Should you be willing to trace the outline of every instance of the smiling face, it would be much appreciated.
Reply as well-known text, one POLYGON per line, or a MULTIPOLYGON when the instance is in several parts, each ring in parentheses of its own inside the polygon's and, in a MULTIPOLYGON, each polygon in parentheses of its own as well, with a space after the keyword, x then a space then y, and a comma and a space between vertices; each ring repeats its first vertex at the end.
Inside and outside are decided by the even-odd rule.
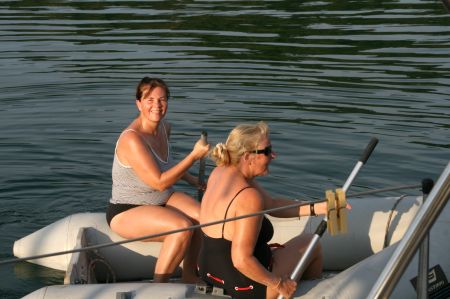
POLYGON ((165 89, 158 86, 154 88, 143 93, 142 99, 136 100, 136 104, 141 114, 146 120, 154 122, 159 122, 165 115, 167 111, 168 103, 167 95, 165 89))

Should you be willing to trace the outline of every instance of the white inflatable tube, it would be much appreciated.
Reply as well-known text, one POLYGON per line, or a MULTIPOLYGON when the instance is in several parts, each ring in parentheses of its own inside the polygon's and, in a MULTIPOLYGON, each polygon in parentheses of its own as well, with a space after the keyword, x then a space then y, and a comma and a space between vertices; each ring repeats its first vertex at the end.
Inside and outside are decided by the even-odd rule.
MULTIPOLYGON (((348 215, 348 234, 331 237, 326 233, 321 240, 324 256, 324 269, 340 271, 349 267, 383 249, 387 232, 388 245, 394 243, 400 239, 419 208, 421 201, 421 197, 407 197, 371 197, 348 199, 353 208, 348 215)), ((74 249, 78 232, 81 227, 87 227, 87 237, 88 245, 94 245, 122 241, 123 239, 110 230, 106 222, 104 213, 82 213, 69 216, 45 227, 15 242, 14 247, 14 255, 20 258, 60 251, 74 249)), ((161 242, 133 242, 115 246, 98 249, 98 254, 108 261, 119 281, 125 281, 152 278, 155 262, 160 250, 161 242)), ((283 219, 270 217, 275 229, 275 235, 271 242, 282 243, 303 232, 313 233, 319 222, 321 217, 308 217, 283 219)), ((32 260, 30 262, 66 272, 72 253, 58 256, 32 260)))
MULTIPOLYGON (((363 299, 367 298, 371 290, 393 253, 398 243, 397 243, 362 261, 331 278, 319 282, 315 281, 307 281, 301 282, 301 286, 296 293, 296 298, 359 299, 363 299)), ((433 291, 442 287, 447 287, 447 297, 450 292, 450 285, 445 285, 450 277, 450 260, 449 256, 450 248, 450 243, 448 239, 450 223, 450 204, 447 205, 435 223, 430 233, 429 265, 431 270, 429 274, 429 291, 433 291)), ((418 276, 418 254, 416 254, 399 281, 390 297, 391 298, 418 298, 412 281, 418 276)))
MULTIPOLYGON (((349 216, 349 234, 333 237, 326 235, 321 240, 328 268, 344 267, 335 276, 314 280, 301 281, 293 298, 312 299, 320 298, 333 299, 365 299, 394 251, 397 243, 383 249, 385 237, 386 225, 390 222, 387 239, 390 243, 394 243, 400 239, 417 211, 421 198, 407 197, 402 199, 396 198, 366 198, 352 201, 353 211, 349 216)), ((142 283, 125 283, 47 286, 24 297, 26 299, 45 299, 68 298, 72 299, 103 298, 149 298, 160 299, 173 298, 218 299, 222 297, 194 293, 194 285, 172 283, 168 284, 142 283)), ((430 261, 429 290, 441 289, 450 292, 450 286, 447 282, 450 274, 450 260, 448 256, 450 249, 448 239, 450 223, 450 204, 448 204, 435 223, 430 233, 430 261)), ((145 252, 155 248, 153 243, 136 242, 123 249, 104 248, 101 255, 110 255, 112 263, 117 271, 133 272, 124 265, 130 265, 129 255, 137 259, 130 263, 134 266, 147 257, 145 252)), ((290 238, 293 234, 314 229, 319 219, 305 217, 301 219, 272 219, 276 230, 275 242, 282 242, 290 238)), ((90 242, 101 242, 117 240, 118 236, 111 236, 104 226, 98 223, 104 214, 78 214, 71 216, 71 220, 59 221, 66 224, 76 220, 84 220, 84 224, 93 223, 89 233, 90 242)), ((418 264, 416 255, 394 289, 391 298, 416 298, 417 295, 412 282, 417 276, 418 264)), ((50 230, 47 226, 43 233, 60 232, 62 228, 50 230)), ((51 244, 44 240, 41 244, 51 244)), ((16 243, 22 246, 26 243, 16 243)))

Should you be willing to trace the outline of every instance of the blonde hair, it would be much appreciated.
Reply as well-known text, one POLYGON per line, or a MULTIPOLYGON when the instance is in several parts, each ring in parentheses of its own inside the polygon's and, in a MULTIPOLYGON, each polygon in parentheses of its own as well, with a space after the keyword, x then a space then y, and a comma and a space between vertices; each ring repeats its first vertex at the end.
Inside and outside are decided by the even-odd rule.
POLYGON ((256 150, 261 140, 269 136, 269 127, 265 122, 261 121, 255 124, 241 124, 235 127, 230 133, 225 144, 221 143, 217 144, 210 153, 210 156, 217 166, 226 166, 239 164, 238 163, 241 157, 245 152, 256 150))

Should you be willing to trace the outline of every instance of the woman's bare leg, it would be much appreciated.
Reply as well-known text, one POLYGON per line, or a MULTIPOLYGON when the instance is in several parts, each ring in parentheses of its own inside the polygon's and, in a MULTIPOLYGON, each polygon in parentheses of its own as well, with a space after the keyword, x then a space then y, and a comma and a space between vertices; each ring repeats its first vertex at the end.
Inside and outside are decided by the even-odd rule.
MULTIPOLYGON (((197 274, 197 269, 198 255, 200 250, 201 242, 201 233, 200 229, 193 230, 193 237, 192 235, 190 246, 188 246, 185 257, 183 261, 182 281, 188 283, 194 283, 199 281, 199 278, 197 274)), ((198 224, 199 215, 200 211, 200 204, 195 200, 191 197, 186 194, 177 192, 170 197, 166 207, 172 208, 177 211, 182 212, 189 217, 193 224, 198 224)))
MULTIPOLYGON (((295 268, 298 262, 303 255, 312 237, 312 234, 302 234, 292 239, 283 245, 286 247, 277 249, 273 253, 273 263, 272 272, 278 276, 285 277, 289 277, 292 272, 295 268)), ((323 258, 320 244, 319 242, 313 251, 304 273, 299 273, 299 277, 309 279, 318 277, 321 275, 323 266, 323 258)), ((266 298, 275 298, 279 295, 274 290, 267 288, 266 298)))
MULTIPOLYGON (((146 206, 141 206, 128 210, 117 215, 111 220, 111 229, 122 237, 130 239, 163 232, 179 229, 186 228, 192 225, 192 221, 187 217, 181 213, 171 208, 150 205, 146 206)), ((155 282, 167 282, 170 276, 183 259, 189 246, 192 235, 192 231, 189 230, 144 241, 163 241, 160 253, 155 266, 155 282)))

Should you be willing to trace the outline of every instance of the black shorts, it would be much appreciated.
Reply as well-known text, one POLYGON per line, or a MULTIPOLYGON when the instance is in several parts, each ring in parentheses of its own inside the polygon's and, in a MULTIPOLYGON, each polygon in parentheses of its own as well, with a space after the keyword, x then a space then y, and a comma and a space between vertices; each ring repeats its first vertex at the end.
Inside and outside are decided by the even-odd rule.
MULTIPOLYGON (((109 226, 110 226, 111 221, 114 217, 115 216, 130 209, 141 206, 142 205, 128 204, 114 204, 110 202, 109 201, 106 212, 106 219, 109 226)), ((165 204, 161 205, 159 206, 165 206, 165 204)))
MULTIPOLYGON (((128 204, 114 204, 110 202, 109 201, 106 212, 106 219, 109 226, 110 226, 111 221, 114 217, 115 216, 130 209, 141 206, 142 205, 128 204)), ((161 205, 159 206, 165 206, 165 204, 161 205)))
POLYGON ((114 204, 110 202, 107 207, 106 214, 106 219, 109 226, 111 222, 111 221, 114 217, 115 216, 130 209, 140 206, 141 205, 127 204, 114 204))

